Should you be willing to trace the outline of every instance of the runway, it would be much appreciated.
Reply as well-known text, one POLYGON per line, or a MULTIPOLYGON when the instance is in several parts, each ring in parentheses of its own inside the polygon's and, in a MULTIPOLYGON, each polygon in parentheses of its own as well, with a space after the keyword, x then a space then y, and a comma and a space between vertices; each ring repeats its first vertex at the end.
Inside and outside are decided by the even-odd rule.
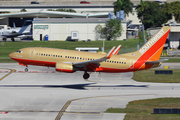
MULTIPOLYGON (((69 73, 50 72, 55 70, 51 68, 32 66, 28 66, 30 73, 18 72, 24 70, 23 66, 18 65, 18 63, 0 63, 0 78, 4 78, 0 80, 0 112, 9 112, 5 114, 0 114, 0 119, 3 120, 93 120, 123 120, 125 113, 118 114, 104 113, 107 108, 115 107, 113 108, 125 108, 128 102, 135 100, 156 98, 167 97, 180 97, 180 84, 174 83, 147 83, 137 82, 131 79, 134 73, 91 73, 91 77, 87 80, 82 79, 83 72, 69 73)), ((163 64, 163 66, 170 65, 175 68, 179 69, 180 64, 163 64)))

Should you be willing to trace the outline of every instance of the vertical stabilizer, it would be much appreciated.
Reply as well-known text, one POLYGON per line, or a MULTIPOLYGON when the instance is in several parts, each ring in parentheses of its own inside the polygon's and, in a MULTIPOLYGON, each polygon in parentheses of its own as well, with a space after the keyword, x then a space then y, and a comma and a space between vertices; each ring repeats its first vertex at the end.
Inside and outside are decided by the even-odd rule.
POLYGON ((32 20, 26 20, 22 27, 21 28, 19 32, 19 34, 28 33, 30 33, 32 22, 32 20))
POLYGON ((167 38, 170 31, 170 27, 169 26, 165 26, 155 35, 143 46, 142 46, 138 52, 139 52, 140 56, 139 60, 146 60, 144 61, 151 60, 159 60, 159 58, 163 49, 165 43, 167 38))

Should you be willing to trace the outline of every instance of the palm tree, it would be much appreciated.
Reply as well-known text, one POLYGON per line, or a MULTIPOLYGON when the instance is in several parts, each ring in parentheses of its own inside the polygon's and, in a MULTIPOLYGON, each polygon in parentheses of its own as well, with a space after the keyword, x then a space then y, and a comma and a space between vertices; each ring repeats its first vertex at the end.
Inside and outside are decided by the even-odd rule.
POLYGON ((144 11, 145 13, 148 8, 148 2, 146 1, 140 0, 140 4, 136 6, 136 9, 138 13, 138 18, 140 18, 142 22, 142 19, 143 21, 144 15, 143 17, 144 11))
POLYGON ((129 0, 117 0, 117 1, 113 3, 114 7, 114 13, 117 14, 115 13, 121 11, 119 10, 124 10, 125 15, 129 16, 127 15, 130 13, 132 13, 132 9, 133 3, 129 0))

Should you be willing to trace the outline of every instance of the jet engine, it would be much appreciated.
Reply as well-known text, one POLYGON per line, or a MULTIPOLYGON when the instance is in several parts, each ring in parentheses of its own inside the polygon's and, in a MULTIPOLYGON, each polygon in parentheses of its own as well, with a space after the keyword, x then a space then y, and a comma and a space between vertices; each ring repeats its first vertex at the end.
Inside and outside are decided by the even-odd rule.
POLYGON ((60 72, 64 72, 71 73, 75 72, 73 69, 73 68, 72 64, 62 63, 56 63, 56 71, 60 72))

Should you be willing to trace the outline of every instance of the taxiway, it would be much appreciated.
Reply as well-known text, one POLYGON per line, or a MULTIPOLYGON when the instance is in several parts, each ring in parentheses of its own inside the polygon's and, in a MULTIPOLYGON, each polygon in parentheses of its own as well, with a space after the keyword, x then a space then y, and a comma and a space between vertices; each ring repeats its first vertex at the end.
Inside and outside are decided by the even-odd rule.
MULTIPOLYGON (((9 112, 6 114, 0 114, 0 119, 3 120, 53 120, 92 120, 123 120, 125 113, 119 114, 103 113, 108 108, 114 107, 115 108, 125 108, 128 102, 135 100, 156 98, 167 97, 180 97, 180 84, 174 83, 153 83, 137 82, 131 79, 134 73, 91 73, 91 77, 87 80, 82 79, 83 72, 77 72, 72 74, 68 73, 50 72, 55 70, 54 68, 50 68, 33 66, 29 66, 29 71, 32 71, 27 73, 23 72, 24 68, 23 66, 18 65, 18 63, 0 63, 0 78, 4 78, 0 80, 0 112, 9 112)), ((170 64, 172 68, 177 68, 179 70, 180 64, 170 64)), ((163 64, 162 67, 167 65, 169 64, 163 64)))

